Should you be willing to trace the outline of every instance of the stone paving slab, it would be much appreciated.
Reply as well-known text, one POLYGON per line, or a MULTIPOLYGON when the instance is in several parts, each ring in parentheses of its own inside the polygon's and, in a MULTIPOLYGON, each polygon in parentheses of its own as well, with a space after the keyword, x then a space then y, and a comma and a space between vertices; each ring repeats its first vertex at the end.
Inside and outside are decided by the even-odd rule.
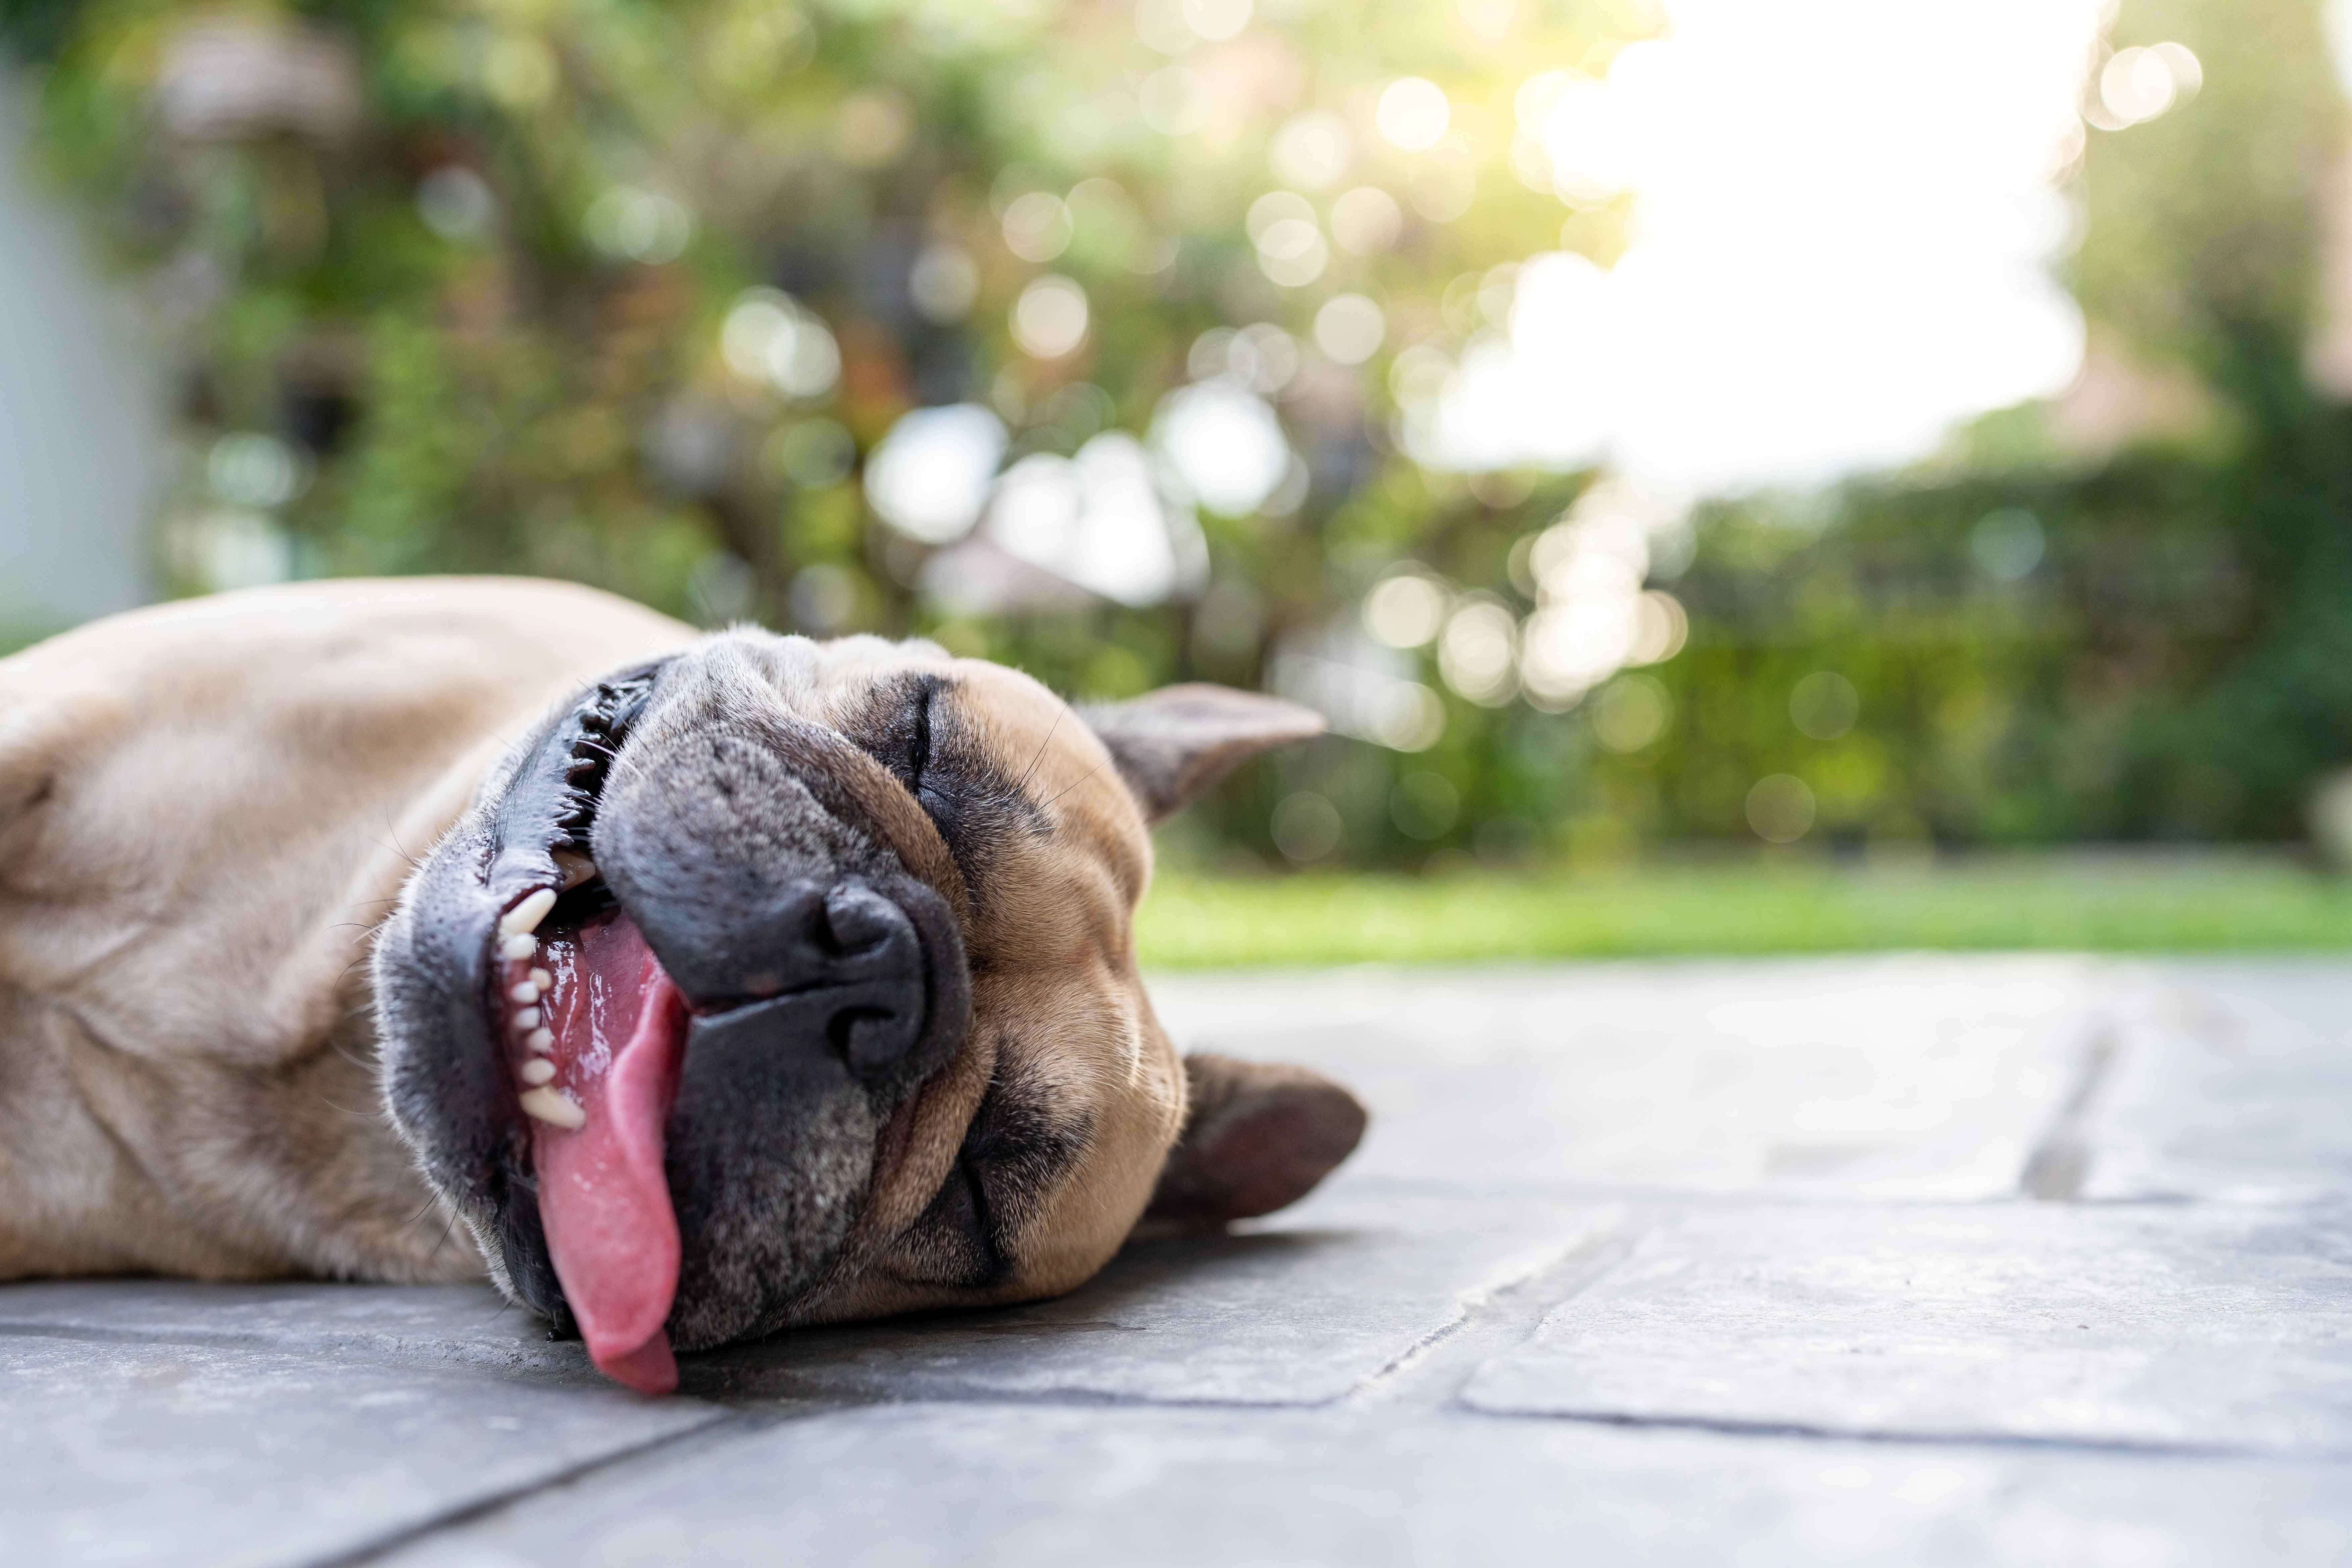
POLYGON ((2341 964, 2273 960, 2266 963, 2173 963, 2134 971, 2137 994, 2110 1069, 2082 1119, 2081 1138, 2087 1156, 2084 1196, 2097 1199, 2304 1202, 2352 1194, 2352 987, 2341 964))
POLYGON ((401 1568, 610 1568, 685 1561, 710 1568, 798 1562, 895 1568, 901 1564, 1116 1564, 1122 1568, 1545 1564, 2340 1564, 2352 1551, 2343 1467, 1752 1438, 1437 1415, 1417 1421, 1272 1411, 1238 1424, 1216 1412, 915 1405, 811 1415, 711 1449, 688 1444, 620 1475, 604 1472, 388 1558, 401 1568))
POLYGON ((1687 1209, 1654 1217, 1622 1264, 1548 1313, 1532 1341, 1480 1368, 1465 1396, 1478 1410, 1942 1438, 2010 1437, 2094 1444, 2175 1445, 2352 1456, 2352 1227, 2340 1214, 2012 1205, 1945 1209, 1870 1206, 1687 1209))
POLYGON ((1912 954, 1760 963, 1675 963, 1435 973, 1373 967, 1306 973, 1154 978, 1154 1006, 1181 1047, 1305 1063, 1346 1079, 1374 1110, 1374 1131, 1354 1163, 1355 1174, 1426 1181, 1517 1182, 1585 1189, 1958 1200, 2006 1195, 2077 1084, 2089 1049, 2106 1034, 2118 993, 2109 964, 2071 957, 1952 957, 1912 954))
POLYGON ((1182 1043, 1318 1065, 1363 1091, 1378 1117, 1361 1154, 1307 1204, 1233 1235, 1144 1241, 1061 1302, 815 1331, 687 1361, 685 1400, 649 1404, 615 1390, 486 1290, 75 1281, 0 1287, 0 1564, 768 1562, 1064 1563, 2320 1563, 2352 1557, 2352 964, 2177 964, 2046 958, 1895 958, 1180 979, 1155 991, 1182 1043))
POLYGON ((1155 1239, 1134 1244, 1089 1286, 1063 1300, 981 1314, 951 1314, 816 1330, 698 1358, 686 1386, 715 1397, 1088 1397, 1202 1404, 1310 1405, 1339 1399, 1463 1318, 1466 1306, 1584 1244, 1613 1221, 1612 1207, 1535 1200, 1507 1203, 1342 1186, 1262 1226, 1231 1236, 1155 1239))
POLYGON ((720 1418, 721 1413, 693 1401, 649 1402, 609 1387, 538 1388, 479 1372, 386 1369, 347 1357, 289 1355, 250 1347, 87 1340, 11 1334, 0 1338, 0 1563, 29 1568, 44 1564, 171 1564, 177 1568, 299 1563, 417 1526, 720 1418))
MULTIPOLYGON (((1242 1234, 1162 1237, 1132 1245, 1082 1292, 1030 1306, 810 1330, 684 1362, 687 1392, 738 1400, 813 1397, 1088 1396, 1255 1405, 1317 1404, 1338 1398, 1459 1319, 1465 1304, 1580 1245, 1615 1214, 1612 1206, 1519 1199, 1506 1205, 1452 1193, 1362 1192, 1345 1185, 1242 1234)), ((228 1287, 144 1280, 45 1283, 0 1289, 0 1344, 11 1331, 71 1331, 402 1361, 445 1362, 592 1386, 597 1382, 577 1343, 551 1343, 534 1320, 502 1304, 487 1288, 228 1287)))
POLYGON ((578 1342, 551 1342, 541 1321, 506 1301, 488 1286, 383 1287, 326 1283, 232 1285, 156 1279, 33 1281, 0 1288, 0 1336, 29 1332, 360 1357, 378 1362, 446 1363, 583 1387, 604 1386, 578 1342))

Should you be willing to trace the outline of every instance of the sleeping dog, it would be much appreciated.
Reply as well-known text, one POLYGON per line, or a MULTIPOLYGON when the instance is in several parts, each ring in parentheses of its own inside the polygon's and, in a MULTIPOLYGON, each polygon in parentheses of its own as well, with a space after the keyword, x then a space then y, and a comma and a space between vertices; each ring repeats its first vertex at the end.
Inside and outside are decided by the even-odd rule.
POLYGON ((522 580, 306 584, 172 605, 101 621, 0 662, 0 1279, 140 1270, 222 1279, 310 1275, 399 1282, 488 1277, 633 1388, 674 1387, 674 1353, 824 1321, 1049 1297, 1086 1281, 1140 1222, 1208 1224, 1269 1212, 1300 1196, 1353 1149, 1365 1118, 1346 1091, 1303 1070, 1175 1054, 1136 973, 1130 921, 1150 869, 1148 827, 1253 752, 1318 731, 1315 714, 1267 698, 1195 685, 1078 711, 1018 672, 918 643, 697 632, 592 590, 522 580))

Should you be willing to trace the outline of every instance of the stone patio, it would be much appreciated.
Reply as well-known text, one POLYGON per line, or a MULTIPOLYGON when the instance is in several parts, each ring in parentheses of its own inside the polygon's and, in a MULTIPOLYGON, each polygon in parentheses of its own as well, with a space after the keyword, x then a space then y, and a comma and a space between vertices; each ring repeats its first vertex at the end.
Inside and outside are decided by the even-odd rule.
POLYGON ((1901 956, 1762 964, 1645 963, 1441 973, 1370 970, 1161 982, 1160 1011, 1184 1045, 1307 1062, 1353 1083, 1376 1112, 1360 1156, 1307 1204, 1236 1234, 1137 1245, 1077 1295, 1032 1308, 810 1332, 689 1361, 682 1397, 649 1403, 606 1385, 486 1290, 65 1282, 0 1288, 0 1563, 25 1564, 1215 1563, 2330 1563, 2352 1557, 2352 965, 1901 956))

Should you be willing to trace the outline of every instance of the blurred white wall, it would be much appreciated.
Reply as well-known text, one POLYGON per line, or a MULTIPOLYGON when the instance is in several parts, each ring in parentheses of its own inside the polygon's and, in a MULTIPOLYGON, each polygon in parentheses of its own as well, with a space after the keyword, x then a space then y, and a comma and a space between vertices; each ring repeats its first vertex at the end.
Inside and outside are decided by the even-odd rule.
POLYGON ((164 427, 160 366, 143 352, 123 291, 109 283, 103 263, 56 195, 40 188, 27 167, 26 147, 31 93, 0 61, 0 633, 60 626, 142 602, 152 591, 145 526, 161 468, 164 427))

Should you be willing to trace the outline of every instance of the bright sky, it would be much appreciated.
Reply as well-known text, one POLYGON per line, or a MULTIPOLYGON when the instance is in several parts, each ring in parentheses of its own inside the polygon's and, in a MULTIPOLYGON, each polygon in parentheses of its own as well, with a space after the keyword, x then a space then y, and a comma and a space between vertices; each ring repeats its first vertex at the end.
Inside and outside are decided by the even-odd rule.
POLYGON ((1410 426, 1416 449, 1473 466, 1517 459, 1567 464, 1600 457, 1628 476, 1673 490, 1715 490, 1823 479, 1923 456, 1957 420, 2064 389, 2079 367, 2084 332, 2078 310, 2049 274, 2074 220, 2053 182, 2082 135, 2074 106, 2102 21, 2098 0, 1670 0, 1668 36, 1623 51, 1599 91, 1522 94, 1552 155, 1596 185, 1631 189, 1636 216, 1629 250, 1606 272, 1565 253, 1538 258, 1522 273, 1509 331, 1471 347, 1447 394, 1410 426))

